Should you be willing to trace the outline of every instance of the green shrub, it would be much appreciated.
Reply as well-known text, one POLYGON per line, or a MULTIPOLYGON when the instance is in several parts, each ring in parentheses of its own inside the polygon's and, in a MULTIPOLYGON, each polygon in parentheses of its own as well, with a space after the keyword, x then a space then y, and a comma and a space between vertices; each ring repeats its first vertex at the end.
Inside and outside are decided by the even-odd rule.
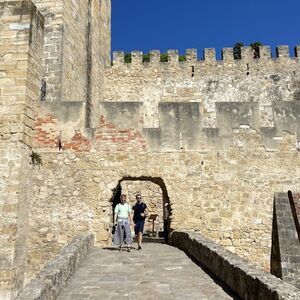
POLYGON ((160 61, 163 62, 168 62, 168 54, 166 53, 161 53, 160 57, 160 61))
MULTIPOLYGON (((132 57, 131 53, 125 53, 124 55, 124 59, 125 63, 131 63, 132 61, 132 57)), ((160 62, 168 62, 168 54, 166 53, 161 53, 160 58, 160 62)), ((146 53, 148 54, 143 54, 143 62, 150 62, 150 53, 146 53)), ((179 61, 186 61, 186 56, 184 55, 180 55, 179 57, 179 61)))
POLYGON ((125 63, 131 63, 132 61, 132 57, 131 53, 125 53, 124 57, 125 63))
MULTIPOLYGON (((233 49, 233 53, 234 59, 241 59, 241 47, 245 46, 244 45, 243 43, 239 42, 237 43, 235 43, 233 49)), ((248 45, 252 48, 253 52, 253 56, 254 58, 258 58, 259 56, 259 46, 260 46, 264 45, 260 42, 255 42, 248 45)))
POLYGON ((150 53, 146 54, 143 54, 143 62, 150 62, 150 53))

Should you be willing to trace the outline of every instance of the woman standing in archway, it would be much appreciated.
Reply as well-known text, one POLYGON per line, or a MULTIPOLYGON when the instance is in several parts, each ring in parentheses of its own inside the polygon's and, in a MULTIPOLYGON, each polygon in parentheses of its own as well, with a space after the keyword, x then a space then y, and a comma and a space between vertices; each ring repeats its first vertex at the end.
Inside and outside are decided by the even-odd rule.
POLYGON ((114 222, 114 223, 116 227, 114 235, 114 243, 115 245, 119 245, 121 252, 124 242, 127 246, 127 251, 130 252, 130 249, 132 241, 130 226, 132 222, 131 219, 131 215, 132 211, 130 206, 126 201, 126 196, 127 195, 123 194, 120 197, 120 203, 116 205, 115 209, 114 222))

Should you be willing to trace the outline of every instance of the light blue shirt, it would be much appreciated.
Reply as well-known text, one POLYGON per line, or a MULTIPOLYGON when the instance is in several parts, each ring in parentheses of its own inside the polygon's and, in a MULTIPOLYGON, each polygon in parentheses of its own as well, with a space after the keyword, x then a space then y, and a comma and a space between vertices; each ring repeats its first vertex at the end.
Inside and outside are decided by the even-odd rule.
POLYGON ((130 213, 132 213, 132 210, 128 203, 122 204, 120 203, 116 205, 115 210, 115 214, 116 214, 118 218, 128 218, 130 213))

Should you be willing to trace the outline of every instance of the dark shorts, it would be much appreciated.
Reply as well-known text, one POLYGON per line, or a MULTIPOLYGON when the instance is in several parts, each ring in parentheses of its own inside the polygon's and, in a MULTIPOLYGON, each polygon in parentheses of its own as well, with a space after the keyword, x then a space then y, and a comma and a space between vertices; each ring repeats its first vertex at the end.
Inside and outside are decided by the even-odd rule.
POLYGON ((145 221, 143 220, 141 221, 137 221, 135 224, 134 231, 135 229, 135 234, 142 233, 143 233, 144 229, 144 225, 145 221))

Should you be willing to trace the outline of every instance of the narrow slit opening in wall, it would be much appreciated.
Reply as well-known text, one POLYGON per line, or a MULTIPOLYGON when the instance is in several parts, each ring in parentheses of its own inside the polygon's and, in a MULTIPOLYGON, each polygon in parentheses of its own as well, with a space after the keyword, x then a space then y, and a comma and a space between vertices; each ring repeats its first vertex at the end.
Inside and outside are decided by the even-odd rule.
POLYGON ((192 66, 191 67, 192 72, 191 77, 194 77, 195 73, 195 68, 196 67, 192 66))
POLYGON ((127 197, 127 203, 132 207, 136 202, 135 193, 140 193, 143 198, 143 202, 147 205, 148 217, 145 221, 144 235, 144 241, 148 240, 151 242, 155 241, 160 242, 167 242, 169 236, 171 224, 171 208, 167 191, 163 180, 159 178, 143 177, 139 178, 124 178, 119 182, 117 186, 113 191, 113 195, 111 199, 111 223, 114 219, 114 211, 117 204, 120 203, 120 198, 121 194, 125 194, 127 197))
POLYGON ((46 93, 47 85, 45 80, 43 78, 41 81, 40 97, 40 101, 45 101, 46 99, 46 93))
POLYGON ((294 47, 293 52, 291 55, 291 57, 295 57, 296 58, 300 56, 300 52, 299 54, 300 48, 299 51, 297 47, 294 47))

